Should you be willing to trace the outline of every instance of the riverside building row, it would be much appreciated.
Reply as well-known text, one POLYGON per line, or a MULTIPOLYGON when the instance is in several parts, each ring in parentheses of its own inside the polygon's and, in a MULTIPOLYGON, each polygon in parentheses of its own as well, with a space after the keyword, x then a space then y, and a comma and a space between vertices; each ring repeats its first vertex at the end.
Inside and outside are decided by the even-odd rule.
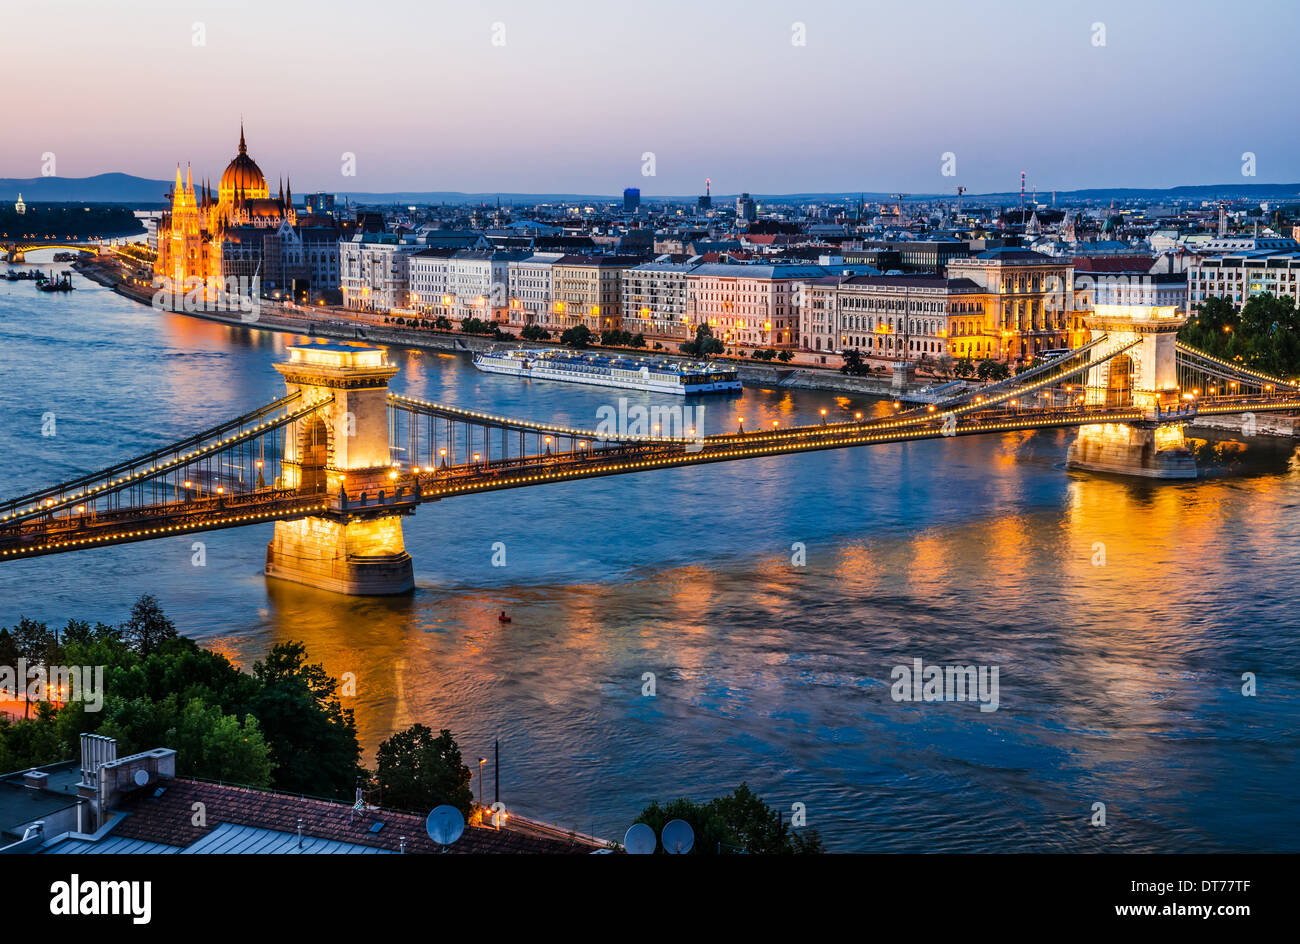
POLYGON ((555 334, 580 324, 595 332, 617 329, 675 346, 706 325, 731 349, 785 348, 832 354, 855 348, 871 358, 891 359, 948 356, 1021 362, 1043 352, 1076 347, 1088 338, 1083 318, 1099 300, 1187 306, 1218 294, 1237 305, 1265 291, 1299 300, 1300 248, 1278 246, 1191 260, 1185 273, 1106 270, 1105 266, 1076 271, 1073 260, 1016 247, 999 247, 968 257, 947 259, 941 273, 885 274, 868 265, 825 256, 818 262, 709 262, 664 255, 650 262, 639 256, 493 249, 480 235, 466 232, 431 245, 420 237, 361 232, 339 244, 339 271, 344 307, 430 321, 443 317, 455 324, 474 318, 516 333, 531 325, 555 334))

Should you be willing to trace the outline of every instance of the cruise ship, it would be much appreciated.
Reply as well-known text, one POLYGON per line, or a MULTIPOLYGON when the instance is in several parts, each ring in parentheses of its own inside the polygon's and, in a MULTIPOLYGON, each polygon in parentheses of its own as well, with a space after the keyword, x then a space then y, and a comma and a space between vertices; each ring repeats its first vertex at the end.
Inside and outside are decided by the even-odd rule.
POLYGON ((535 379, 542 379, 681 395, 705 394, 741 390, 741 384, 735 369, 704 362, 677 362, 662 358, 613 355, 574 351, 542 349, 513 349, 476 354, 473 362, 479 370, 535 379))

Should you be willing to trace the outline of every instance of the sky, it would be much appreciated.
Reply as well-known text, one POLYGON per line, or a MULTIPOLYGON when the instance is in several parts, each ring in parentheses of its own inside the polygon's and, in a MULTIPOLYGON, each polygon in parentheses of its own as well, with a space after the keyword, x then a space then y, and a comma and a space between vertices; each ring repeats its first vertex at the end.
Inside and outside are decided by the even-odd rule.
POLYGON ((1300 79, 1300 3, 1295 0, 1025 0, 772 0, 491 0, 485 3, 390 0, 231 0, 225 3, 178 0, 27 0, 0 6, 0 54, 7 92, 0 143, 0 177, 38 177, 54 155, 54 173, 75 178, 114 171, 167 180, 181 161, 215 180, 235 152, 242 115, 251 152, 272 184, 288 173, 295 191, 617 192, 638 186, 646 196, 700 194, 708 176, 716 194, 845 191, 943 193, 1015 190, 1022 170, 1038 193, 1092 187, 1291 182, 1300 179, 1295 91, 1300 79), (1254 176, 1242 175, 1245 153, 1254 154, 1254 176))

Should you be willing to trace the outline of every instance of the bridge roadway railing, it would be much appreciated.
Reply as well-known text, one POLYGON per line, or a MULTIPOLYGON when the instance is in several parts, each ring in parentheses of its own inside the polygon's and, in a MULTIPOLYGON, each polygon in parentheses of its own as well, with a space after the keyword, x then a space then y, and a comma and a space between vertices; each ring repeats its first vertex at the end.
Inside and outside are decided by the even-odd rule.
POLYGON ((1282 391, 1300 391, 1300 383, 1273 376, 1236 364, 1215 357, 1181 342, 1176 342, 1175 349, 1179 359, 1179 366, 1193 368, 1206 373, 1265 389, 1273 388, 1282 391))
POLYGON ((69 515, 48 514, 0 525, 0 561, 25 558, 100 546, 128 543, 203 531, 237 527, 322 513, 327 507, 323 488, 307 489, 268 488, 249 492, 169 502, 109 511, 69 515))
MULTIPOLYGON (((1072 404, 1045 408, 991 408, 961 415, 936 413, 921 420, 887 426, 865 423, 788 428, 784 430, 710 436, 693 443, 623 444, 610 451, 486 461, 419 473, 420 501, 432 501, 463 494, 665 468, 810 451, 961 436, 1075 426, 1097 423, 1141 423, 1151 419, 1147 410, 1131 407, 1097 409, 1072 404)), ((1184 422, 1191 414, 1191 408, 1168 416, 1166 422, 1184 422)))
POLYGON ((83 506, 101 512, 114 508, 160 505, 162 493, 170 489, 176 494, 197 495, 205 478, 209 484, 230 481, 230 490, 251 491, 238 482, 246 474, 248 483, 256 482, 259 475, 273 477, 282 459, 283 447, 274 434, 283 428, 318 411, 330 398, 308 404, 300 404, 300 395, 295 393, 244 415, 154 451, 64 483, 35 491, 0 505, 0 528, 15 521, 62 511, 70 515, 83 506), (197 489, 181 483, 186 475, 201 482, 197 489))

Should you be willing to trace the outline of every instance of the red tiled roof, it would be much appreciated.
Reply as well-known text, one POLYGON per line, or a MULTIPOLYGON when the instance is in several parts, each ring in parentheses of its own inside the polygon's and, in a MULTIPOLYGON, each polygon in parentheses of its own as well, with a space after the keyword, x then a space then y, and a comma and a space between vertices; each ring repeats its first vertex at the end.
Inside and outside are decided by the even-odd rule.
MULTIPOLYGON (((175 779, 162 781, 166 789, 159 799, 149 794, 134 798, 121 805, 122 818, 112 835, 183 847, 189 846, 224 823, 296 833, 300 818, 305 836, 399 851, 400 837, 405 836, 407 853, 431 853, 443 851, 426 834, 424 818, 415 814, 368 809, 353 816, 351 805, 239 787, 175 779), (192 822, 195 802, 204 804, 206 826, 195 826, 192 822), (386 824, 377 835, 368 831, 377 819, 386 824)), ((586 854, 598 848, 590 843, 550 837, 525 827, 506 825, 501 830, 467 827, 461 839, 446 850, 455 853, 586 854)))
POLYGON ((1104 272, 1108 273, 1119 272, 1133 272, 1144 273, 1148 272, 1154 261, 1153 257, 1141 255, 1134 256, 1102 255, 1100 256, 1076 256, 1073 260, 1073 266, 1076 272, 1104 272))

